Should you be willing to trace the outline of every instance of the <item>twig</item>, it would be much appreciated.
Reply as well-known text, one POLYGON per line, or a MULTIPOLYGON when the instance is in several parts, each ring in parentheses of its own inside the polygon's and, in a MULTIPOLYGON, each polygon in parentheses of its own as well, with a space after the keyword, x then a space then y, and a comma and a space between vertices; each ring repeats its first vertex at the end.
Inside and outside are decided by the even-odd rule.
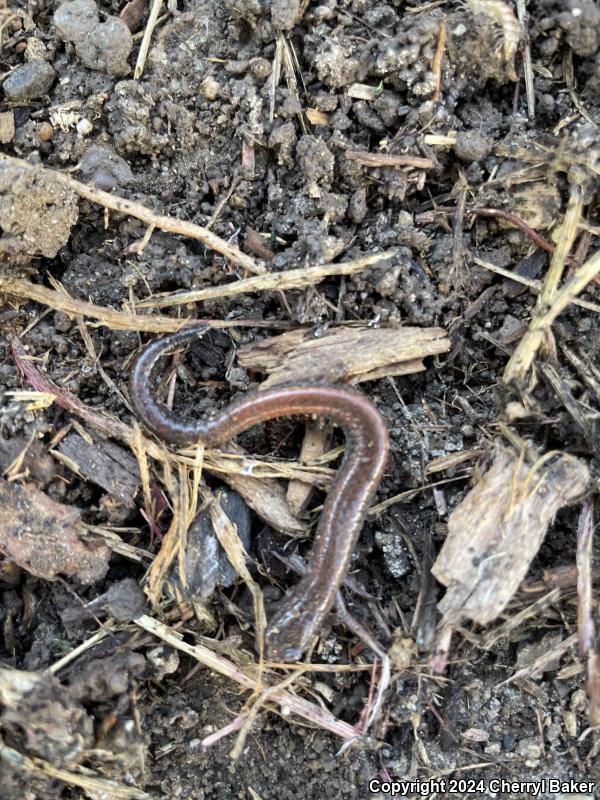
POLYGON ((592 596, 592 578, 591 563, 594 525, 592 504, 588 501, 583 505, 580 513, 578 525, 576 562, 577 566, 578 622, 578 649, 580 657, 585 658, 594 648, 596 635, 594 622, 592 616, 593 603, 592 596))
POLYGON ((527 677, 534 678, 542 674, 548 667, 551 664, 564 655, 577 641, 577 634, 572 634, 552 648, 544 653, 530 664, 518 671, 507 679, 496 685, 496 690, 517 680, 527 677))
POLYGON ((560 233, 560 237, 544 282, 544 286, 539 298, 539 306, 543 307, 549 304, 555 296, 564 271, 566 260, 576 238, 583 205, 583 200, 581 186, 571 183, 569 199, 560 233))
POLYGON ((103 627, 90 637, 47 668, 47 672, 54 674, 58 672, 84 652, 106 637, 114 626, 113 622, 110 620, 105 623, 103 627))
POLYGON ((163 0, 153 0, 138 55, 134 72, 134 80, 139 80, 142 76, 145 64, 153 33, 163 4, 163 0))
MULTIPOLYGON (((555 253, 556 247, 545 239, 513 212, 509 212, 502 209, 486 208, 473 207, 465 210, 467 214, 502 219, 519 228, 541 248, 545 251, 551 254, 555 253)), ((429 224, 437 215, 444 214, 454 215, 458 213, 457 209, 452 207, 438 207, 434 210, 415 215, 415 224, 429 224)))
POLYGON ((435 89, 432 99, 434 102, 438 102, 441 98, 442 68, 443 57, 446 43, 446 20, 444 16, 441 22, 438 37, 436 51, 432 60, 431 69, 436 78, 435 89))
POLYGON ((523 60, 523 67, 527 101, 528 115, 529 119, 534 119, 535 115, 535 105, 534 80, 529 42, 528 29, 528 15, 526 9, 526 0, 516 0, 516 4, 517 16, 523 30, 524 36, 521 49, 523 60))
MULTIPOLYGON (((195 659, 210 669, 235 681, 245 688, 255 691, 258 687, 257 680, 240 667, 202 645, 191 645, 184 642, 179 634, 174 632, 162 623, 144 614, 135 619, 135 623, 141 628, 195 659)), ((268 698, 313 724, 331 732, 345 740, 354 739, 357 735, 356 728, 337 718, 328 711, 302 698, 277 688, 268 698)))
POLYGON ((574 303, 577 296, 600 272, 600 251, 597 251, 591 258, 578 268, 571 279, 556 295, 551 307, 542 315, 534 321, 534 328, 541 330, 548 328, 565 309, 570 303, 574 303))
MULTIPOLYGON (((481 267, 528 287, 534 294, 539 294, 542 288, 541 281, 524 277, 506 269, 476 257, 473 258, 474 263, 481 267)), ((584 300, 573 298, 570 303, 600 314, 600 305, 584 300)))
POLYGON ((577 235, 579 222, 583 205, 583 198, 581 189, 577 184, 571 183, 569 200, 560 234, 560 238, 533 312, 529 328, 516 347, 505 369, 503 379, 505 383, 522 382, 530 369, 539 350, 543 343, 549 344, 550 327, 558 315, 585 286, 593 279, 600 269, 600 252, 590 259, 577 269, 572 280, 567 283, 559 293, 557 289, 563 273, 567 257, 577 235), (592 270, 592 274, 577 289, 583 276, 587 274, 598 256, 598 266, 592 270), (551 309, 544 310, 552 303, 551 309))
POLYGON ((47 306, 55 311, 61 311, 70 317, 85 317, 98 320, 98 324, 106 326, 113 330, 128 330, 164 334, 178 331, 187 324, 205 324, 212 328, 250 327, 288 328, 292 325, 285 322, 268 321, 257 319, 214 320, 189 318, 176 318, 156 315, 146 316, 116 311, 106 307, 71 297, 64 291, 56 291, 28 281, 6 275, 0 275, 0 293, 26 300, 32 300, 47 306))
POLYGON ((212 746, 226 736, 241 729, 248 717, 248 713, 244 713, 237 716, 232 722, 201 740, 201 744, 204 749, 212 746))
POLYGON ((583 506, 579 517, 577 549, 577 583, 578 605, 578 648, 580 657, 587 661, 587 674, 586 689, 589 702, 589 720, 591 726, 598 726, 600 722, 600 658, 593 615, 592 566, 592 554, 594 527, 592 502, 587 501, 583 506))
POLYGON ((461 273, 464 262, 464 252, 463 227, 468 188, 468 184, 462 172, 463 171, 459 171, 458 190, 458 196, 456 208, 456 212, 454 216, 452 230, 453 241, 452 248, 452 263, 450 269, 450 284, 456 287, 463 285, 461 273))
POLYGON ((347 159, 355 161, 365 166, 372 167, 382 167, 386 166, 397 167, 411 167, 419 169, 431 169, 435 166, 433 161, 427 158, 409 155, 396 155, 381 153, 373 153, 366 151, 346 150, 345 155, 347 159))
POLYGON ((156 308, 198 302, 253 292, 274 291, 302 288, 319 283, 327 277, 352 274, 370 267, 383 267, 385 263, 396 255, 396 251, 392 249, 351 261, 338 263, 327 263, 303 269, 295 269, 280 273, 272 273, 251 278, 239 280, 227 285, 154 296, 137 302, 136 306, 140 308, 152 307, 156 308))
POLYGON ((148 225, 169 233, 178 234, 200 241, 208 248, 220 253, 232 262, 255 274, 262 274, 266 272, 266 267, 262 262, 242 252, 206 228, 191 222, 158 214, 141 204, 101 190, 78 181, 61 172, 33 166, 26 161, 0 153, 0 161, 28 170, 35 169, 54 176, 56 180, 69 188, 79 196, 113 211, 136 218, 148 225))

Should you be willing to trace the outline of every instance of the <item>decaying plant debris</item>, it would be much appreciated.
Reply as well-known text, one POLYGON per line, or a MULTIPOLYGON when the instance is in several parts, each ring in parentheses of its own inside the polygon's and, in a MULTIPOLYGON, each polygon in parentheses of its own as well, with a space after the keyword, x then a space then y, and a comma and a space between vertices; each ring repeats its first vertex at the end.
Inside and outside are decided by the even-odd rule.
POLYGON ((505 448, 498 448, 491 454, 492 464, 470 492, 452 512, 448 521, 448 535, 432 568, 433 575, 448 588, 438 607, 443 616, 442 624, 460 623, 465 617, 485 626, 494 621, 507 606, 525 577, 550 524, 561 507, 583 496, 589 486, 590 476, 584 464, 569 456, 550 453, 533 461, 530 454, 512 452, 505 448))
POLYGON ((0 3, 0 503, 0 785, 7 798, 320 797, 364 798, 370 778, 599 778, 600 660, 595 537, 600 419, 598 193, 600 153, 600 13, 593 0, 483 1, 419 3, 184 0, 178 3, 56 0, 41 4, 0 3), (390 431, 390 462, 342 589, 308 662, 269 664, 260 647, 266 619, 306 566, 312 529, 343 452, 343 439, 323 420, 275 420, 218 449, 169 448, 140 427, 132 412, 126 384, 132 360, 146 341, 202 320, 208 332, 162 362, 154 389, 175 414, 199 418, 246 392, 299 381, 354 384, 377 404, 390 431))

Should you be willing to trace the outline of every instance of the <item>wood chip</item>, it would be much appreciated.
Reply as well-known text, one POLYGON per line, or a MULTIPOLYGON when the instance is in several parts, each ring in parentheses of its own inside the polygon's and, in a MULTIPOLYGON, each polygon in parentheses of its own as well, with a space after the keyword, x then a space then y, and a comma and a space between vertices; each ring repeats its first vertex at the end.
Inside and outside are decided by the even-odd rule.
POLYGON ((299 381, 360 383, 390 375, 408 374, 425 370, 423 359, 427 356, 448 352, 451 344, 443 329, 437 328, 420 328, 378 329, 365 326, 329 328, 317 335, 302 328, 240 348, 238 355, 239 364, 250 370, 269 373, 269 377, 261 385, 261 389, 282 383, 299 381))
POLYGON ((89 443, 79 435, 74 433, 67 436, 59 445, 59 452, 68 459, 70 463, 74 465, 78 474, 90 481, 103 488, 107 493, 121 501, 127 507, 132 509, 135 505, 135 497, 140 487, 140 479, 137 461, 129 452, 115 444, 107 441, 101 441, 89 443))
POLYGON ((9 111, 0 113, 0 144, 9 144, 13 140, 15 133, 15 128, 14 115, 12 111, 9 111))
MULTIPOLYGON (((306 426, 299 459, 300 463, 307 464, 317 459, 326 452, 331 435, 331 427, 322 425, 316 422, 308 421, 306 426)), ((289 508, 294 516, 298 516, 305 511, 314 490, 314 486, 303 481, 297 480, 290 480, 287 490, 287 500, 289 508)))
MULTIPOLYGON (((293 516, 288 507, 283 486, 276 479, 258 478, 251 475, 244 475, 237 473, 229 472, 218 475, 223 481, 240 494, 251 508, 266 522, 278 531, 292 535, 299 536, 306 535, 307 526, 293 516)), ((229 452, 245 453, 235 442, 227 444, 225 449, 229 452)))
POLYGON ((124 6, 119 15, 119 16, 125 23, 131 32, 135 33, 140 27, 147 3, 147 0, 129 0, 129 2, 124 6))
POLYGON ((504 610, 522 582, 556 512, 585 491, 590 481, 588 469, 582 462, 566 454, 544 456, 532 464, 512 450, 498 446, 494 452, 492 466, 452 513, 448 522, 448 536, 432 569, 434 576, 449 589, 438 606, 447 623, 454 623, 466 617, 482 625, 488 624, 504 610))
POLYGON ((330 122, 330 118, 329 115, 317 109, 309 108, 306 112, 307 120, 313 125, 329 126, 330 122))
POLYGON ((76 527, 80 517, 79 509, 57 503, 45 494, 28 484, 23 486, 0 481, 0 553, 29 573, 48 580, 53 580, 60 574, 75 578, 84 585, 101 580, 107 574, 110 549, 98 540, 91 543, 85 543, 78 537, 76 527))
POLYGON ((382 89, 378 86, 372 86, 364 84, 355 83, 350 85, 347 91, 347 95, 351 98, 368 101, 372 101, 382 94, 382 89))
POLYGON ((410 167, 418 169, 431 169, 435 166, 433 161, 427 158, 409 155, 394 155, 386 153, 371 153, 367 151, 357 151, 347 150, 345 154, 346 158, 357 162, 364 166, 376 168, 386 166, 399 168, 406 167, 410 167))

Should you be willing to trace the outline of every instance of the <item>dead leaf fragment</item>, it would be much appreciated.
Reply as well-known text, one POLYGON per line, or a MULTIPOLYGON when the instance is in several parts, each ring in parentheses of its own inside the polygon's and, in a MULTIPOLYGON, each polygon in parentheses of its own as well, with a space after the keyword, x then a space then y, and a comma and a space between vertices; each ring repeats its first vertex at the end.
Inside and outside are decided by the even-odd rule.
POLYGON ((57 503, 45 494, 29 484, 23 486, 0 480, 0 553, 29 573, 48 580, 53 580, 60 574, 75 578, 83 584, 88 584, 102 579, 108 570, 109 548, 101 542, 85 543, 77 536, 76 528, 80 515, 78 509, 57 503))
POLYGON ((448 588, 438 607, 448 624, 466 617, 484 626, 495 619, 505 608, 522 582, 556 512, 585 491, 591 480, 587 467, 574 457, 564 454, 552 458, 547 455, 532 464, 511 449, 496 447, 492 466, 452 513, 448 522, 448 536, 432 568, 433 576, 448 588))

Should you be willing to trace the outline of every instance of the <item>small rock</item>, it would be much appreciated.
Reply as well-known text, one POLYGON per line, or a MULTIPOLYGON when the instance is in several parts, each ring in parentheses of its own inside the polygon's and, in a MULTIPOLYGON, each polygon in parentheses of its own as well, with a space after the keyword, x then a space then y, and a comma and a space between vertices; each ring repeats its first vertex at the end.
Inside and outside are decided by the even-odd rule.
POLYGON ((565 729, 568 736, 572 738, 576 737, 578 733, 578 729, 577 716, 573 711, 566 710, 563 714, 563 720, 565 729))
POLYGON ((78 134, 82 136, 86 136, 90 134, 93 129, 93 125, 88 119, 84 118, 77 123, 76 128, 78 134))
POLYGON ((496 334, 501 340, 510 337, 522 328, 522 322, 511 314, 505 314, 502 325, 496 334))
POLYGON ((94 145, 87 149, 81 159, 79 167, 84 182, 94 182, 100 188, 107 191, 129 184, 134 178, 132 171, 127 162, 108 146, 94 145))
POLYGON ((48 51, 43 41, 34 36, 27 40, 27 46, 25 52, 25 58, 27 62, 40 61, 44 61, 48 59, 48 51))
POLYGON ((200 92, 204 98, 210 101, 214 101, 218 96, 221 88, 218 81, 211 77, 206 77, 202 82, 200 86, 200 92))
POLYGON ((492 742, 485 746, 484 750, 484 754, 495 757, 501 755, 501 750, 500 743, 496 742, 492 742))
POLYGON ((166 646, 162 645, 154 648, 146 653, 147 659, 159 674, 158 678, 159 680, 166 675, 175 673, 179 666, 179 656, 177 651, 166 646))
POLYGON ((501 743, 502 749, 509 752, 513 750, 516 742, 516 737, 512 731, 508 731, 502 735, 501 743))
POLYGON ((4 81, 3 86, 6 99, 15 102, 27 102, 42 97, 47 94, 55 78, 55 72, 51 65, 43 61, 35 61, 23 64, 12 71, 4 81))
POLYGON ((271 73, 271 62, 267 59, 260 57, 253 58, 250 63, 250 69, 254 77, 259 80, 266 80, 271 73))
POLYGON ((518 753, 525 758, 525 762, 527 766, 534 766, 540 759, 542 751, 542 747, 540 739, 537 737, 529 737, 519 741, 518 746, 518 753))
POLYGON ((38 125, 37 132, 38 138, 43 142, 49 141, 53 136, 54 130, 53 126, 48 122, 43 122, 38 125))
POLYGON ((475 728, 469 728, 462 733, 463 738, 469 741, 476 742, 485 742, 489 739, 489 734, 485 731, 481 729, 475 728))
POLYGON ((119 622, 128 622, 146 610, 146 600, 144 595, 136 580, 132 578, 126 578, 110 586, 104 598, 104 606, 106 611, 115 619, 119 622))

